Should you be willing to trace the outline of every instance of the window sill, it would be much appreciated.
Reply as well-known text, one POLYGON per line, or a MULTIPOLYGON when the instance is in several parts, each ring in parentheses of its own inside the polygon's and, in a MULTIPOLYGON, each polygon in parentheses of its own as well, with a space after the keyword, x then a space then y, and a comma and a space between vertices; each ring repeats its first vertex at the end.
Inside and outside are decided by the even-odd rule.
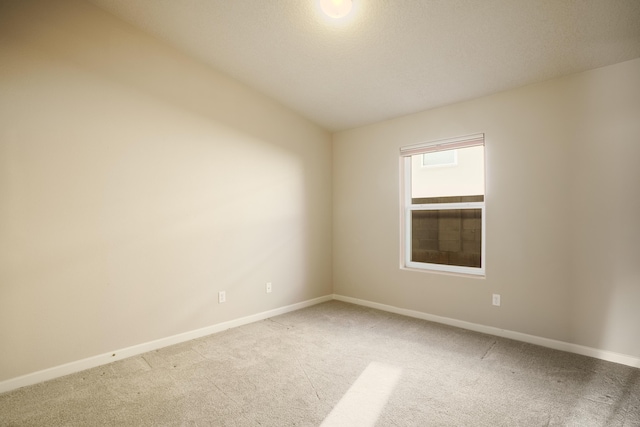
POLYGON ((428 268, 420 268, 402 265, 401 265, 399 270, 403 270, 411 272, 428 273, 432 273, 442 275, 454 276, 475 279, 486 279, 486 272, 483 270, 477 272, 469 273, 471 272, 451 271, 428 268))

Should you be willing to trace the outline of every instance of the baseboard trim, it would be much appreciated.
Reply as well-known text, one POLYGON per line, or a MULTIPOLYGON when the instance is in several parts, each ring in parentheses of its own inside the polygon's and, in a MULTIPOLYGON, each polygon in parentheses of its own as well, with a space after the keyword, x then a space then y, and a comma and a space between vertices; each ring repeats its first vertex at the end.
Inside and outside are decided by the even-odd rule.
POLYGON ((332 299, 389 312, 497 336, 600 359, 633 367, 640 368, 640 358, 623 354, 565 342, 493 327, 393 306, 337 294, 333 294, 270 310, 252 315, 219 323, 195 330, 105 353, 10 379, 0 382, 0 394, 20 388, 85 370, 165 347, 216 333, 315 305, 332 299))
POLYGON ((334 295, 328 295, 236 319, 223 322, 195 330, 132 346, 72 362, 35 372, 0 382, 0 393, 2 393, 67 375, 113 362, 165 347, 216 333, 262 320, 332 300, 334 295))
POLYGON ((410 317, 417 318, 469 330, 515 340, 554 349, 573 353, 621 364, 633 367, 640 368, 640 358, 618 353, 570 343, 527 334, 483 325, 435 315, 417 311, 374 302, 366 300, 334 294, 333 299, 358 305, 364 306, 410 317))

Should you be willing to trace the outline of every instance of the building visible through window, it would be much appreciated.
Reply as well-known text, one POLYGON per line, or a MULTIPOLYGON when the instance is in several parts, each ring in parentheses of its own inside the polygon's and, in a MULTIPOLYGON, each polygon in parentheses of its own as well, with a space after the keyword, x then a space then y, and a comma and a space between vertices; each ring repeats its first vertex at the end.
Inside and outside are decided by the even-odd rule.
POLYGON ((436 167, 455 166, 457 163, 457 150, 453 149, 454 150, 450 150, 435 152, 431 152, 422 154, 422 167, 436 167))

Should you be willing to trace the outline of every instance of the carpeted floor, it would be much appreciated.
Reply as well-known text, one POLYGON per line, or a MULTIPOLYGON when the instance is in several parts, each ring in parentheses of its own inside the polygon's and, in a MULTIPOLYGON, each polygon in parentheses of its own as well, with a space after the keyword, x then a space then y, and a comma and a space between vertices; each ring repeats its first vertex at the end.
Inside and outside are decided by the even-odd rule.
POLYGON ((325 426, 618 426, 623 427, 640 426, 640 370, 620 365, 339 302, 333 301, 61 378, 0 395, 0 426, 325 426))

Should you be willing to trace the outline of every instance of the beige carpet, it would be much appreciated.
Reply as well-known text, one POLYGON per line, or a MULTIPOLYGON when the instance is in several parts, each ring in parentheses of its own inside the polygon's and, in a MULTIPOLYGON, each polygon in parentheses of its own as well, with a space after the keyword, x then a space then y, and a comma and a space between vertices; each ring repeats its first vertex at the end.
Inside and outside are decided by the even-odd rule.
POLYGON ((640 370, 624 366, 334 301, 319 305, 51 381, 0 395, 0 426, 300 426, 619 426, 623 427, 640 426, 640 370))

